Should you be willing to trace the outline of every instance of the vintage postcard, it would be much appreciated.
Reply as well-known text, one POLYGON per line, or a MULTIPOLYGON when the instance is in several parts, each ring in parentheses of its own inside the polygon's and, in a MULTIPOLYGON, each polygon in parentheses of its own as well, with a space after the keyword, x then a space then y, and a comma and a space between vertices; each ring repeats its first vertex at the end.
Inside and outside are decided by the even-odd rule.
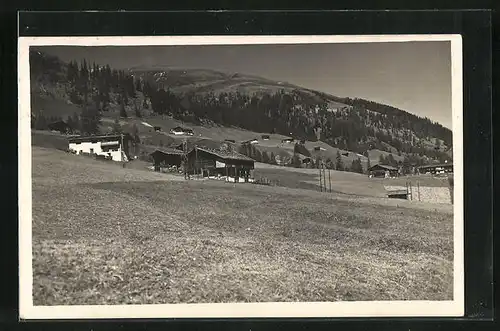
POLYGON ((151 37, 19 37, 19 68, 20 318, 27 319, 142 318, 323 317, 463 316, 464 310, 462 96, 462 41, 459 35, 384 35, 376 36, 220 36, 151 37))

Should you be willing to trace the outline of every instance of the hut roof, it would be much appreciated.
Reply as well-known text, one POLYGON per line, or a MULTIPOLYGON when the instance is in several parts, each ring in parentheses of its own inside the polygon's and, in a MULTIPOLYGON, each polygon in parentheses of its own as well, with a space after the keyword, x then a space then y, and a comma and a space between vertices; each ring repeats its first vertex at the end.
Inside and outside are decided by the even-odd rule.
POLYGON ((442 167, 448 167, 453 166, 453 163, 449 162, 451 163, 444 163, 436 164, 424 165, 418 167, 421 169, 429 168, 442 167))
POLYGON ((233 160, 250 161, 254 162, 254 159, 251 158, 242 154, 229 150, 213 149, 209 148, 197 147, 198 150, 206 152, 226 160, 233 160))
MULTIPOLYGON (((96 141, 101 141, 113 139, 121 139, 122 135, 118 134, 108 134, 106 135, 96 135, 80 136, 76 136, 69 138, 68 139, 69 142, 84 142, 98 140, 96 141)), ((123 133, 123 137, 126 138, 130 138, 130 135, 126 133, 123 133)))
POLYGON ((180 150, 172 148, 156 148, 156 150, 149 154, 151 155, 155 154, 160 153, 167 155, 183 155, 183 152, 180 150))
POLYGON ((397 168, 392 166, 380 164, 377 164, 372 166, 371 165, 370 170, 377 168, 377 167, 380 168, 387 170, 391 170, 395 171, 399 169, 397 168))

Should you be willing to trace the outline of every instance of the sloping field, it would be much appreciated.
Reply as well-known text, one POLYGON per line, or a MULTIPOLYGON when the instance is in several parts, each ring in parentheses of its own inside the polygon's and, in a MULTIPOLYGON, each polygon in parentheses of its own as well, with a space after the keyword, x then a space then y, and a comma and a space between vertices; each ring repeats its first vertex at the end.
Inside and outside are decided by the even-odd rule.
MULTIPOLYGON (((359 196, 374 197, 386 197, 386 191, 382 181, 374 181, 363 174, 331 170, 329 175, 326 170, 326 185, 329 190, 331 182, 331 188, 333 192, 359 196)), ((296 178, 305 184, 303 185, 295 185, 295 187, 314 189, 319 191, 319 169, 294 168, 290 167, 282 167, 261 163, 257 163, 255 172, 257 176, 265 177, 274 180, 280 181, 280 184, 287 183, 296 178)))
POLYGON ((61 150, 65 151, 69 148, 67 137, 62 135, 58 133, 54 133, 49 131, 33 130, 31 132, 31 144, 34 146, 61 150))
POLYGON ((334 194, 323 194, 309 190, 207 181, 182 181, 176 176, 129 169, 58 151, 33 147, 33 245, 34 305, 217 302, 380 300, 443 300, 452 298, 452 228, 452 214, 448 211, 416 208, 406 201, 394 202, 387 199, 364 198, 334 194))

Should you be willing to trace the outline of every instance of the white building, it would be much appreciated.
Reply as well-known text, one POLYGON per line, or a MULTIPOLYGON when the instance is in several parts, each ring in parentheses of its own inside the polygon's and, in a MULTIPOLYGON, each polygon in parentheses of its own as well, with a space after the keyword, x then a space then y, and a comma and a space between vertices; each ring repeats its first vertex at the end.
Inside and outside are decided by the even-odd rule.
POLYGON ((69 150, 77 154, 82 154, 101 155, 109 158, 115 161, 120 161, 125 162, 129 160, 128 153, 128 135, 96 135, 94 136, 86 136, 74 137, 69 139, 69 150))
POLYGON ((184 135, 193 136, 194 134, 193 130, 189 129, 186 129, 178 126, 178 127, 173 128, 170 130, 170 134, 179 135, 184 135))

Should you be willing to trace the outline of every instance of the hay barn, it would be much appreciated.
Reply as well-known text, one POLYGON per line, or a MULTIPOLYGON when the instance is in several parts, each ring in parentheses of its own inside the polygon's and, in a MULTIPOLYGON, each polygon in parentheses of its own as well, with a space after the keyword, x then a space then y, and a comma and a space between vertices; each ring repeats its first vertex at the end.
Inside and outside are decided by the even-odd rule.
POLYGON ((157 148, 154 152, 150 153, 151 158, 152 157, 154 165, 154 171, 160 171, 162 167, 170 167, 174 166, 180 168, 182 165, 182 161, 184 153, 180 150, 171 148, 157 148))
POLYGON ((188 169, 188 173, 200 175, 203 177, 226 177, 226 180, 237 182, 249 182, 253 181, 254 160, 246 156, 228 149, 213 149, 196 147, 187 154, 188 169))
POLYGON ((397 177, 398 175, 398 168, 387 165, 377 164, 375 165, 370 167, 369 170, 369 174, 374 177, 397 177))

